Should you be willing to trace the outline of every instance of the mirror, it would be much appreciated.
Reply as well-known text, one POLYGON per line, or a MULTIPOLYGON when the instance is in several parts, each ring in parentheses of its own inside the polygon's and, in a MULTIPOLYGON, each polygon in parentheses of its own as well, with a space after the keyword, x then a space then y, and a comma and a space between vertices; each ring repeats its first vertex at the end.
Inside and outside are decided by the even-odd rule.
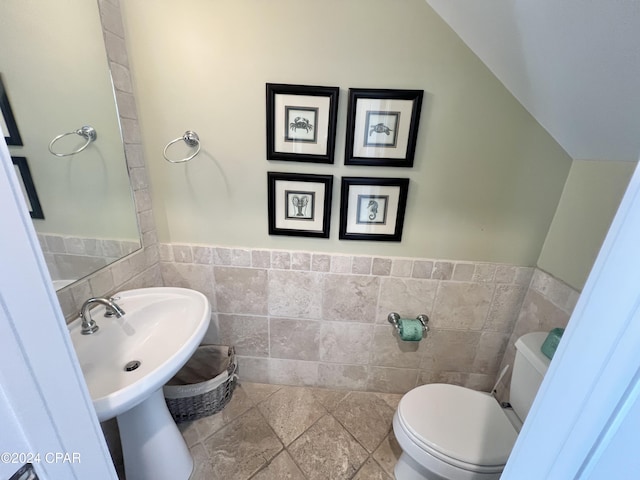
POLYGON ((103 39, 98 3, 84 0, 64 0, 59 2, 7 0, 0 7, 0 81, 5 94, 0 123, 24 189, 25 196, 56 289, 61 288, 140 248, 141 244, 132 192, 125 158, 117 107, 103 39), (96 138, 80 152, 64 156, 56 156, 49 151, 50 143, 55 137, 66 134, 51 146, 53 152, 65 154, 79 150, 88 140, 74 131, 89 125, 95 129, 96 138))

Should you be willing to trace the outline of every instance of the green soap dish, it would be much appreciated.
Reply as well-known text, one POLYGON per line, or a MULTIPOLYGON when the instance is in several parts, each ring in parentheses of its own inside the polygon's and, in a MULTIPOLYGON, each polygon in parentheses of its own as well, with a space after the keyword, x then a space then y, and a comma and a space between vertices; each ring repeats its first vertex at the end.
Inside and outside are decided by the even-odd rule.
POLYGON ((541 350, 544 355, 550 359, 552 359, 564 332, 564 328, 555 328, 550 331, 542 345, 541 350))

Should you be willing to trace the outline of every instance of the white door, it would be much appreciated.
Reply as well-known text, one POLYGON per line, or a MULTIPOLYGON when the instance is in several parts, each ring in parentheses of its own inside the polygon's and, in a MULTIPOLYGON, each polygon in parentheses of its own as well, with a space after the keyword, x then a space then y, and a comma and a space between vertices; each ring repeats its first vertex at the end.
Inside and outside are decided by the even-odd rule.
POLYGON ((41 480, 90 479, 117 479, 98 421, 67 332, 67 328, 40 249, 5 142, 3 137, 0 146, 0 478, 7 479, 24 463, 31 462, 41 480))
POLYGON ((608 480, 640 479, 638 447, 640 443, 640 315, 640 171, 636 169, 558 349, 510 458, 502 478, 506 480, 567 480, 571 479, 608 480))

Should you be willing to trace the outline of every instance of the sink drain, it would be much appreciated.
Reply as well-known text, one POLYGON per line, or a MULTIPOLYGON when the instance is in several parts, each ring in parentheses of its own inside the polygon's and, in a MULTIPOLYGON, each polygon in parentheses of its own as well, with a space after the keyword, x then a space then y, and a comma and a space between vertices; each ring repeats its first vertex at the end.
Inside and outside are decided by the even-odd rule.
POLYGON ((137 360, 136 360, 128 362, 123 369, 128 372, 136 370, 141 364, 141 362, 137 360))

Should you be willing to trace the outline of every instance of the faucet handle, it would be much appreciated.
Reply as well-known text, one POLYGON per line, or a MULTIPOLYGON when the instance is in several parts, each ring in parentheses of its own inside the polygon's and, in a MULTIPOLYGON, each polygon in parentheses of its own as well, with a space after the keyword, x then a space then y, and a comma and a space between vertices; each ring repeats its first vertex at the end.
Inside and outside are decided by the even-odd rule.
MULTIPOLYGON (((105 309, 104 318, 112 318, 117 316, 117 314, 114 309, 106 305, 105 309)), ((121 299, 121 296, 117 295, 112 296, 108 299, 113 303, 121 299)))

